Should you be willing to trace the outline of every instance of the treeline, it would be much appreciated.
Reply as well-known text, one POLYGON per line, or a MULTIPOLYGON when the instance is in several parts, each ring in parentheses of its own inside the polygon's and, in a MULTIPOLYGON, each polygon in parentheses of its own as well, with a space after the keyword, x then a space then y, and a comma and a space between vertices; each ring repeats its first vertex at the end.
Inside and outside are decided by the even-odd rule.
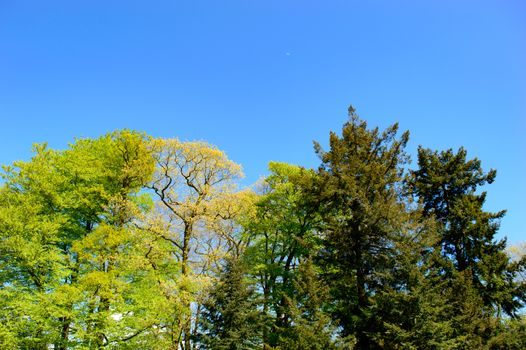
POLYGON ((351 108, 341 133, 331 133, 328 150, 315 143, 315 151, 322 162, 317 170, 283 163, 269 163, 270 175, 249 189, 238 188, 242 168, 227 158, 224 152, 206 143, 152 138, 142 133, 122 129, 96 139, 78 139, 65 150, 52 150, 44 144, 34 146, 33 158, 4 167, 0 195, 0 349, 10 349, 434 349, 526 349, 526 324, 519 314, 526 300, 525 258, 509 258, 505 240, 495 239, 503 213, 484 211, 485 194, 479 188, 494 181, 497 172, 483 170, 478 159, 468 159, 465 149, 440 151, 419 148, 417 170, 409 170, 406 149, 409 133, 399 134, 396 124, 384 130, 369 127, 351 108))

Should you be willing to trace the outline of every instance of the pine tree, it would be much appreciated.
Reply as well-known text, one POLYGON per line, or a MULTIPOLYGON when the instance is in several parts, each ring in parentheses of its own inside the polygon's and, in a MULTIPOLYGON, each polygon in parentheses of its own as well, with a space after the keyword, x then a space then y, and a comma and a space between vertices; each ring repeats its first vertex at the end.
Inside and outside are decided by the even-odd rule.
POLYGON ((286 307, 291 319, 290 326, 282 332, 277 345, 280 349, 311 349, 315 350, 330 349, 336 349, 340 340, 335 335, 336 328, 330 317, 326 309, 329 302, 329 288, 319 277, 311 258, 307 258, 301 264, 297 273, 294 277, 294 293, 292 297, 286 297, 286 307))
POLYGON ((217 282, 211 289, 203 305, 202 315, 200 319, 198 343, 202 344, 206 349, 233 350, 254 349, 262 343, 261 325, 263 320, 261 313, 257 308, 256 295, 253 286, 248 283, 245 276, 246 268, 240 259, 228 258, 224 269, 217 282))
POLYGON ((477 193, 478 186, 493 182, 496 176, 495 169, 484 174, 479 159, 466 160, 467 152, 462 148, 455 154, 451 149, 441 152, 419 148, 418 155, 419 169, 412 172, 413 179, 411 183, 413 191, 422 202, 425 215, 435 218, 440 225, 441 238, 439 246, 445 258, 452 262, 455 271, 464 275, 477 291, 485 306, 491 308, 498 316, 502 312, 514 316, 526 300, 524 283, 518 283, 515 278, 517 274, 524 266, 510 262, 505 250, 506 239, 496 240, 495 236, 499 228, 499 222, 506 212, 500 211, 495 213, 487 212, 483 208, 486 197, 486 192, 477 193))
POLYGON ((322 224, 320 228, 325 237, 325 244, 320 253, 320 262, 324 267, 325 275, 331 286, 331 292, 335 306, 333 314, 338 321, 344 337, 356 336, 358 349, 372 349, 380 347, 373 334, 383 331, 381 316, 372 313, 373 298, 389 283, 385 278, 394 264, 396 251, 394 242, 403 229, 404 205, 400 200, 400 188, 403 172, 402 166, 407 158, 404 151, 409 135, 407 131, 397 138, 398 125, 394 124, 383 132, 378 129, 368 129, 365 121, 359 119, 354 109, 349 107, 349 120, 343 127, 341 138, 333 131, 330 135, 330 150, 324 152, 318 143, 314 145, 323 163, 319 169, 319 201, 322 224))

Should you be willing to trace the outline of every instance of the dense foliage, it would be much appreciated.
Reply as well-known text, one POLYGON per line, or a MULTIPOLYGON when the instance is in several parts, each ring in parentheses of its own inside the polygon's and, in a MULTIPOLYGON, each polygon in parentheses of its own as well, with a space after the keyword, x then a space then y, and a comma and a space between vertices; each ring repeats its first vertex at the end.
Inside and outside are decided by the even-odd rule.
POLYGON ((351 107, 341 133, 331 132, 327 151, 315 142, 315 151, 322 162, 317 170, 283 163, 269 163, 269 175, 248 190, 237 187, 242 168, 227 158, 224 152, 206 143, 154 138, 125 129, 94 139, 78 139, 65 150, 52 150, 44 144, 34 146, 33 158, 4 167, 0 195, 0 348, 7 349, 344 349, 526 349, 526 322, 520 314, 526 300, 526 255, 522 246, 509 253, 505 240, 495 239, 504 211, 494 213, 483 210, 486 194, 479 188, 496 180, 496 170, 484 171, 478 159, 468 159, 466 149, 437 151, 419 147, 417 166, 411 169, 406 151, 409 132, 399 135, 396 123, 383 131, 368 126, 351 107))

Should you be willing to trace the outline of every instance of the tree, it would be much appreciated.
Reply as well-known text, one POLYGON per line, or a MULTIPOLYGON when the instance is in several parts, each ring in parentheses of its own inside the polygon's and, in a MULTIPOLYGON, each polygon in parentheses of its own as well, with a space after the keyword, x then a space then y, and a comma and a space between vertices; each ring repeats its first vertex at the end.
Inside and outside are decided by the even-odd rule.
POLYGON ((302 262, 294 276, 294 282, 293 284, 294 292, 290 295, 285 296, 285 307, 290 318, 290 324, 288 328, 281 330, 280 338, 278 345, 280 349, 315 349, 317 350, 342 348, 346 346, 350 346, 353 342, 345 342, 336 336, 336 328, 330 317, 326 309, 329 303, 329 287, 321 280, 311 257, 302 262))
POLYGON ((384 277, 388 276, 396 255, 395 242, 403 230, 405 207, 400 199, 401 195, 400 187, 403 173, 402 166, 407 158, 404 151, 409 135, 407 131, 397 140, 398 125, 394 124, 381 133, 378 128, 369 130, 366 123, 357 116, 354 109, 349 107, 349 121, 343 125, 342 137, 331 131, 330 138, 330 151, 324 151, 319 144, 315 143, 316 152, 320 156, 322 163, 319 169, 318 200, 322 221, 320 228, 324 236, 324 246, 320 253, 319 261, 324 268, 324 274, 331 287, 331 293, 335 307, 333 314, 338 321, 344 337, 356 336, 358 349, 376 348, 380 346, 374 339, 374 332, 381 332, 382 327, 381 316, 371 314, 372 300, 388 282, 384 277))
POLYGON ((53 150, 44 144, 34 146, 33 158, 4 167, 0 189, 0 349, 149 349, 153 350, 248 349, 522 349, 526 341, 525 320, 518 315, 526 300, 526 259, 523 245, 506 250, 506 241, 494 239, 505 211, 494 213, 483 210, 486 194, 478 189, 496 178, 495 170, 485 173, 477 159, 467 160, 465 150, 438 152, 419 148, 419 169, 405 173, 407 132, 399 136, 396 123, 383 131, 368 128, 351 107, 341 134, 331 133, 328 151, 314 143, 322 165, 316 170, 275 162, 269 164, 270 175, 260 182, 257 191, 236 189, 242 169, 217 148, 203 142, 182 142, 176 139, 153 139, 141 133, 123 129, 94 139, 78 139, 63 150, 53 150))
POLYGON ((133 244, 140 241, 134 229, 134 221, 141 216, 142 211, 137 202, 137 194, 143 184, 149 180, 153 171, 153 160, 146 144, 147 138, 141 134, 124 130, 95 139, 78 139, 64 154, 63 161, 59 166, 63 175, 73 187, 65 189, 64 208, 75 220, 76 227, 66 231, 66 236, 61 238, 62 250, 70 265, 71 273, 67 280, 66 286, 76 292, 83 298, 67 305, 67 309, 74 310, 75 323, 71 317, 64 317, 63 338, 66 347, 69 337, 66 330, 71 329, 74 322, 77 329, 77 336, 90 346, 98 348, 118 341, 136 330, 128 328, 117 331, 121 325, 127 324, 132 317, 127 317, 123 320, 115 320, 112 315, 137 314, 138 310, 130 306, 130 301, 126 304, 120 302, 122 296, 127 294, 136 286, 125 283, 130 279, 144 273, 144 269, 128 270, 128 263, 136 254, 140 255, 145 254, 133 244))
POLYGON ((153 171, 153 161, 146 147, 146 137, 139 133, 123 130, 95 139, 79 139, 65 151, 52 151, 44 145, 35 147, 35 156, 28 162, 16 162, 14 166, 5 168, 5 183, 1 190, 0 221, 1 255, 0 264, 2 293, 6 295, 5 306, 9 331, 18 346, 35 349, 47 349, 52 343, 56 349, 111 347, 139 331, 135 328, 149 311, 151 304, 142 303, 135 289, 141 284, 129 284, 129 280, 139 280, 148 274, 148 268, 138 265, 131 269, 130 262, 144 255, 144 248, 132 224, 148 208, 142 205, 138 191, 153 171), (124 316, 117 321, 116 315, 124 316))
POLYGON ((493 182, 496 176, 495 169, 484 174, 479 159, 466 160, 467 152, 462 148, 455 154, 451 149, 441 152, 433 151, 420 147, 418 151, 418 161, 419 169, 412 172, 412 185, 413 191, 423 204, 425 215, 434 217, 441 226, 440 247, 444 256, 452 262, 456 271, 469 277, 473 286, 478 292, 485 306, 493 309, 499 317, 502 312, 514 316, 526 300, 525 294, 526 286, 522 283, 518 283, 515 278, 524 265, 510 262, 505 250, 506 246, 505 239, 497 241, 495 235, 499 228, 499 220, 504 216, 505 211, 494 213, 484 211, 483 207, 487 192, 477 193, 478 186, 493 182))
POLYGON ((254 286, 247 281, 246 274, 247 270, 243 261, 237 258, 227 258, 225 266, 217 282, 211 289, 203 304, 203 309, 199 327, 201 333, 200 342, 208 349, 240 350, 245 349, 253 349, 261 346, 262 340, 261 328, 262 318, 261 312, 257 307, 257 301, 254 286))
POLYGON ((256 204, 256 208, 253 219, 244 227, 250 232, 251 244, 246 253, 246 257, 254 264, 250 272, 258 282, 258 289, 261 293, 262 310, 266 317, 266 322, 264 328, 263 339, 266 346, 274 348, 281 344, 281 339, 290 329, 293 321, 289 303, 297 291, 294 284, 296 274, 303 261, 315 250, 317 244, 313 229, 317 214, 304 195, 304 190, 312 184, 314 172, 296 166, 283 163, 271 162, 269 166, 270 174, 261 184, 262 193, 256 204))
POLYGON ((159 239, 169 242, 171 247, 166 253, 177 261, 179 268, 179 274, 172 272, 172 277, 168 278, 175 282, 166 293, 167 297, 178 299, 182 306, 179 311, 174 310, 175 320, 167 324, 173 339, 173 348, 191 349, 192 328, 198 321, 200 306, 196 305, 197 311, 193 318, 191 304, 196 302, 197 294, 207 282, 214 267, 234 242, 239 243, 230 232, 225 232, 225 222, 231 222, 240 211, 242 198, 246 197, 244 193, 235 194, 235 180, 242 175, 240 166, 228 159, 225 153, 210 145, 203 142, 182 142, 176 139, 154 139, 150 145, 155 160, 156 168, 153 178, 148 186, 155 194, 158 199, 157 208, 157 216, 151 220, 147 229, 157 235, 159 239))
POLYGON ((2 198, 0 202, 0 270, 2 293, 3 319, 7 321, 4 330, 10 332, 3 337, 11 340, 12 345, 37 349, 42 349, 57 336, 58 328, 57 321, 49 318, 43 302, 49 298, 45 290, 54 285, 61 276, 61 258, 60 249, 57 245, 62 227, 67 220, 64 216, 55 214, 53 207, 58 200, 52 186, 60 181, 53 171, 51 163, 58 159, 58 154, 50 150, 44 145, 34 147, 35 155, 30 163, 17 162, 12 167, 4 167, 4 183, 0 191, 2 198))

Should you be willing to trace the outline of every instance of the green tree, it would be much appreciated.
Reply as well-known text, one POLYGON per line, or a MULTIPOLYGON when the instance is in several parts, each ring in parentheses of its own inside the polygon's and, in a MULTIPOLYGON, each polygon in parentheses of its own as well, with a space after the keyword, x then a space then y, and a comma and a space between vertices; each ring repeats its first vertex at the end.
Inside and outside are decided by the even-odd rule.
POLYGON ((340 348, 351 345, 352 341, 347 340, 346 342, 336 337, 336 328, 331 319, 329 314, 326 309, 329 302, 329 288, 323 281, 319 279, 319 274, 316 270, 311 258, 306 258, 300 265, 294 276, 294 281, 293 285, 294 289, 292 296, 286 296, 286 301, 285 306, 291 321, 289 327, 282 330, 279 341, 278 349, 333 349, 340 348))
POLYGON ((263 336, 266 346, 274 348, 281 344, 281 338, 290 330, 293 321, 289 302, 294 296, 297 291, 295 287, 295 275, 304 260, 317 249, 318 240, 313 229, 317 214, 304 195, 304 190, 312 184, 315 173, 297 166, 281 163, 271 162, 269 168, 271 173, 261 184, 261 196, 256 203, 256 209, 253 217, 246 227, 251 234, 251 244, 246 253, 247 258, 254 264, 250 272, 258 282, 258 289, 261 293, 262 310, 266 317, 263 336))
POLYGON ((462 148, 456 153, 451 150, 440 152, 419 148, 418 156, 419 169, 412 172, 413 179, 411 183, 413 191, 422 202, 425 215, 434 217, 441 226, 440 232, 441 236, 439 244, 444 256, 453 263, 454 269, 470 279, 471 283, 482 299, 484 305, 493 309, 499 317, 502 312, 514 316, 526 300, 524 283, 519 283, 516 279, 517 273, 524 268, 523 263, 511 263, 505 251, 506 247, 506 239, 496 240, 495 236, 499 228, 499 220, 504 216, 505 210, 495 213, 487 212, 483 208, 487 192, 476 193, 479 186, 493 182, 496 176, 495 169, 484 174, 479 159, 466 160, 467 152, 462 148))
POLYGON ((398 129, 397 123, 381 133, 378 128, 368 129, 365 121, 359 119, 354 109, 349 107, 349 121, 343 126, 342 137, 331 131, 330 138, 330 149, 325 152, 317 142, 314 147, 322 162, 319 171, 319 211, 322 216, 322 223, 320 227, 325 239, 324 246, 320 253, 319 262, 324 268, 325 277, 330 285, 334 306, 333 315, 338 321, 344 337, 356 337, 358 349, 380 348, 380 344, 375 340, 375 334, 381 332, 383 328, 381 316, 372 313, 373 298, 390 283, 388 275, 395 264, 397 237, 403 233, 406 208, 401 198, 401 184, 403 173, 403 165, 407 158, 404 151, 409 135, 406 131, 400 138, 396 137, 398 129))
POLYGON ((242 260, 235 258, 227 258, 225 266, 217 282, 211 289, 203 304, 202 316, 199 323, 200 341, 207 349, 219 349, 230 350, 253 349, 261 346, 262 340, 262 334, 261 330, 262 318, 261 312, 257 307, 257 295, 254 288, 247 279, 247 269, 242 260))
POLYGON ((133 224, 149 206, 141 205, 140 187, 152 174, 153 164, 144 135, 125 130, 94 139, 79 139, 65 151, 52 151, 44 145, 35 147, 35 156, 28 162, 18 162, 4 170, 5 182, 0 191, 2 198, 0 206, 0 272, 2 294, 6 296, 2 318, 8 320, 5 329, 11 333, 10 342, 22 348, 47 349, 52 343, 56 349, 115 347, 119 343, 137 332, 139 313, 150 309, 151 304, 140 303, 139 293, 131 293, 139 285, 128 282, 148 275, 148 266, 136 265, 131 269, 130 263, 145 254, 146 249, 133 224))
POLYGON ((490 350, 520 350, 526 348, 526 320, 524 314, 518 318, 504 320, 498 329, 494 337, 489 342, 487 348, 490 350))
POLYGON ((58 154, 42 145, 34 147, 35 154, 31 162, 26 163, 18 162, 10 167, 4 167, 4 183, 0 191, 2 197, 0 201, 0 270, 2 294, 6 298, 2 298, 2 317, 6 322, 4 329, 4 339, 10 339, 11 344, 24 348, 44 349, 57 335, 59 328, 57 320, 51 318, 46 308, 48 297, 47 290, 54 287, 62 276, 60 248, 58 244, 62 226, 67 222, 66 217, 55 213, 54 207, 59 201, 52 187, 59 182, 59 178, 53 171, 52 162, 56 161, 58 154))
POLYGON ((258 192, 235 187, 242 170, 221 151, 203 142, 182 142, 176 139, 152 139, 141 133, 123 129, 94 139, 78 139, 63 150, 53 150, 44 144, 34 146, 33 158, 4 167, 0 189, 0 349, 117 349, 186 350, 202 348, 219 349, 523 349, 526 341, 526 326, 519 314, 526 301, 526 259, 522 246, 506 250, 506 241, 495 239, 504 211, 493 213, 483 210, 486 194, 478 188, 495 180, 496 171, 483 172, 479 160, 467 160, 465 150, 439 152, 418 148, 418 169, 405 174, 407 132, 399 136, 396 124, 383 131, 368 128, 351 107, 341 135, 331 132, 328 151, 314 143, 322 164, 316 171, 275 161, 269 164, 270 175, 259 183, 258 192))

